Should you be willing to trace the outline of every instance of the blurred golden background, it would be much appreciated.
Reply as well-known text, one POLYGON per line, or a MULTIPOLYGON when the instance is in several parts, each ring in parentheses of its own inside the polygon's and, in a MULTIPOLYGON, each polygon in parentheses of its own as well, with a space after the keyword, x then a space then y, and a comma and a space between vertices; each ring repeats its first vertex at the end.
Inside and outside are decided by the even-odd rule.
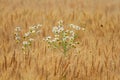
POLYGON ((0 0, 0 80, 119 80, 120 78, 120 42, 120 22, 119 24, 120 18, 120 0, 0 0), (74 49, 70 51, 68 56, 66 58, 59 52, 55 50, 55 51, 52 50, 48 48, 46 43, 42 40, 43 38, 44 37, 52 34, 51 30, 53 26, 55 26, 57 22, 62 19, 66 25, 72 23, 80 26, 85 28, 85 32, 79 32, 79 39, 80 43, 74 51, 74 49), (30 55, 25 58, 23 57, 25 56, 19 47, 21 47, 15 43, 14 38, 14 28, 18 26, 22 26, 23 32, 25 32, 29 26, 39 23, 43 25, 42 29, 42 33, 38 36, 31 49, 29 53, 30 55))

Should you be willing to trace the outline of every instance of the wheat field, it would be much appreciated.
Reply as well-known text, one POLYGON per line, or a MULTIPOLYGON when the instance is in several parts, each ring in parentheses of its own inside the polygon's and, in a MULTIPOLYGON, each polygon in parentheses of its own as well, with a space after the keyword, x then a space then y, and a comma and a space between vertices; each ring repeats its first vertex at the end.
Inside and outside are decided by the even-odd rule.
POLYGON ((120 21, 120 0, 0 0, 0 80, 120 80, 120 21), (47 44, 41 39, 44 37, 48 35, 52 35, 51 29, 56 24, 58 20, 63 20, 66 25, 72 23, 81 26, 85 28, 85 29, 84 33, 83 31, 79 32, 79 39, 78 39, 80 43, 75 49, 71 49, 68 53, 68 56, 66 57, 60 52, 59 51, 48 48, 48 44, 47 44), (37 37, 35 42, 33 44, 30 51, 27 53, 30 54, 26 56, 21 49, 19 45, 17 45, 14 39, 14 28, 17 26, 21 26, 24 31, 22 32, 25 32, 29 26, 39 23, 43 25, 42 29, 42 33, 37 37))

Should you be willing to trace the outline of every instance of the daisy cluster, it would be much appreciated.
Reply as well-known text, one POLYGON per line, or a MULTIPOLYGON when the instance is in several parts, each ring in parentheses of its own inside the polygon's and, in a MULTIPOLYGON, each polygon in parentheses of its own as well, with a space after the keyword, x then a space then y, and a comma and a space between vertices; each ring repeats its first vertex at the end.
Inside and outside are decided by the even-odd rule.
POLYGON ((70 29, 69 31, 69 29, 65 29, 63 23, 63 22, 61 19, 58 23, 58 26, 53 27, 52 31, 54 35, 53 37, 49 36, 43 39, 49 44, 50 47, 55 48, 56 48, 61 51, 62 51, 65 55, 67 51, 72 48, 75 48, 76 44, 78 44, 80 43, 76 41, 77 35, 76 31, 82 30, 86 30, 85 29, 80 27, 73 24, 71 24, 69 25, 70 29))
POLYGON ((20 34, 21 32, 21 27, 16 27, 15 30, 15 39, 17 43, 22 43, 22 49, 24 50, 30 46, 31 46, 32 42, 34 41, 34 37, 42 31, 40 29, 42 25, 40 24, 37 25, 33 26, 29 27, 29 28, 28 32, 27 32, 22 35, 20 34))

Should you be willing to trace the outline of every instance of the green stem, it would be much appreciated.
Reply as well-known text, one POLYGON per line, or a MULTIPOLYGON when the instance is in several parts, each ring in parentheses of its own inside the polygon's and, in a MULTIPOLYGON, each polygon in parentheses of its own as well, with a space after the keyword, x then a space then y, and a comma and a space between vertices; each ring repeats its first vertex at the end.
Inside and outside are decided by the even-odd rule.
POLYGON ((63 44, 63 52, 66 57, 67 48, 67 45, 64 41, 63 44))

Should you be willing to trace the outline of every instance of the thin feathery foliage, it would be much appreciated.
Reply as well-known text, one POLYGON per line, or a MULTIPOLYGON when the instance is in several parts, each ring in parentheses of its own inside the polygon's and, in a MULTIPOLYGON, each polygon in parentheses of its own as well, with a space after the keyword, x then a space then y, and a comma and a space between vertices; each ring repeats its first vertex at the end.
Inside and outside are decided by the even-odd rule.
POLYGON ((69 27, 73 29, 66 29, 66 31, 64 27, 66 26, 64 25, 62 20, 61 19, 58 23, 58 26, 53 27, 52 31, 54 35, 53 39, 51 36, 49 36, 44 39, 49 45, 49 47, 51 47, 57 49, 65 55, 66 55, 67 52, 72 48, 76 48, 76 44, 78 44, 80 43, 75 40, 78 38, 78 34, 76 32, 80 30, 85 30, 85 29, 80 27, 73 24, 70 24, 69 27))

